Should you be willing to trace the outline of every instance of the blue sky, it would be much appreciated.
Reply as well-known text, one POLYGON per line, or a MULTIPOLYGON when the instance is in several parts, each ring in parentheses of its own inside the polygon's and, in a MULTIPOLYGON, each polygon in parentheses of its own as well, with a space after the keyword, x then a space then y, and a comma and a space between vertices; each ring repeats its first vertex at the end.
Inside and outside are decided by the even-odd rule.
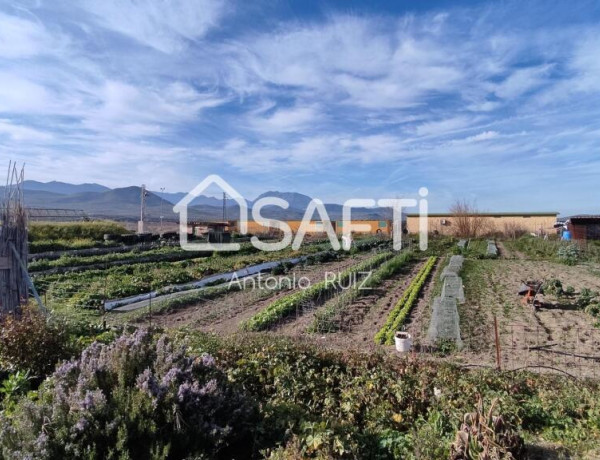
POLYGON ((153 190, 188 191, 208 174, 219 174, 250 199, 267 190, 296 191, 329 201, 357 198, 414 197, 421 186, 430 188, 430 209, 443 212, 456 198, 476 201, 480 209, 490 211, 549 210, 564 213, 597 212, 600 169, 600 2, 346 1, 289 1, 146 0, 18 1, 0 0, 0 165, 11 159, 26 162, 28 179, 101 183, 113 187, 145 183, 153 190))

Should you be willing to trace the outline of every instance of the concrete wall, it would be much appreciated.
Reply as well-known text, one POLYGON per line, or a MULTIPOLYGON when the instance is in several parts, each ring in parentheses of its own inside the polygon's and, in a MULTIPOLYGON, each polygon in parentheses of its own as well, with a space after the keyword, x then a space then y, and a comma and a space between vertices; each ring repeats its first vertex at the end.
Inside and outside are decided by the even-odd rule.
MULTIPOLYGON (((518 215, 497 213, 499 214, 483 214, 485 217, 485 225, 489 227, 491 231, 500 233, 504 232, 507 226, 517 226, 523 229, 529 233, 538 232, 542 229, 544 233, 555 233, 553 226, 556 221, 557 213, 543 214, 526 214, 518 215)), ((453 225, 454 217, 450 214, 433 214, 428 216, 429 233, 437 231, 441 235, 453 235, 456 231, 456 225, 453 225)), ((407 216, 407 231, 412 234, 418 233, 419 229, 419 216, 411 214, 407 216)))

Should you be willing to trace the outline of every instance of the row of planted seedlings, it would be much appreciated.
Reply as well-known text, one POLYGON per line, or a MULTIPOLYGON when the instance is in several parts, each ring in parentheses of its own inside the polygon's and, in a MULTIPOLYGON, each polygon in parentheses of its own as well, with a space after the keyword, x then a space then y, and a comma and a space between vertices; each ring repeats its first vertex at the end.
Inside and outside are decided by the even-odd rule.
MULTIPOLYGON (((190 291, 179 290, 175 296, 169 296, 164 298, 158 297, 152 302, 152 312, 156 314, 187 307, 208 300, 224 296, 237 291, 250 289, 254 290, 254 284, 250 282, 227 282, 217 281, 215 285, 211 285, 190 291)), ((342 252, 330 250, 326 250, 305 256, 301 263, 302 266, 308 266, 329 263, 340 259, 347 252, 342 252)), ((365 238, 354 243, 351 254, 361 253, 370 250, 387 248, 391 245, 391 241, 378 238, 365 238)), ((267 298, 285 289, 286 285, 278 285, 274 287, 262 287, 258 296, 262 299, 267 298)), ((295 265, 289 262, 282 262, 271 270, 271 275, 281 275, 289 272, 295 265)), ((148 315, 148 310, 135 310, 118 316, 130 320, 148 315)), ((323 241, 316 241, 312 243, 317 249, 323 249, 327 247, 327 243, 323 241)), ((163 293, 171 293, 166 288, 163 293)))
POLYGON ((61 303, 67 306, 90 308, 99 308, 105 299, 117 299, 136 295, 155 290, 164 290, 168 294, 169 286, 192 282, 214 274, 226 272, 269 261, 297 256, 303 253, 312 253, 313 247, 307 246, 301 251, 286 250, 275 252, 246 253, 219 253, 211 256, 175 262, 162 261, 111 266, 107 263, 106 268, 60 274, 33 274, 36 287, 42 293, 46 293, 53 304, 61 303))
POLYGON ((376 343, 390 345, 394 343, 394 338, 395 332, 400 330, 405 323, 418 299, 419 296, 432 271, 435 266, 437 260, 437 256, 431 256, 412 280, 410 284, 392 310, 382 328, 376 334, 374 338, 376 343))
POLYGON ((374 289, 381 285, 385 281, 400 273, 414 258, 413 251, 404 251, 396 255, 382 264, 374 270, 370 271, 362 281, 354 283, 339 294, 331 299, 320 309, 315 314, 313 321, 306 331, 313 333, 326 333, 337 332, 343 328, 344 316, 350 306, 354 304, 360 297, 372 293, 374 289))
POLYGON ((156 247, 148 249, 142 248, 136 248, 125 252, 117 251, 103 254, 84 256, 77 256, 65 254, 58 258, 54 259, 37 258, 29 262, 28 269, 30 273, 65 273, 71 271, 82 271, 113 266, 136 263, 169 262, 173 262, 211 256, 213 252, 186 251, 177 246, 168 246, 164 247, 156 247))
MULTIPOLYGON (((208 257, 214 255, 214 251, 190 251, 184 250, 178 245, 147 245, 143 246, 124 248, 114 248, 104 249, 100 252, 81 255, 65 253, 59 257, 44 257, 33 254, 28 264, 28 269, 30 273, 48 274, 99 269, 126 264, 173 262, 208 257)), ((245 255, 259 252, 251 243, 243 243, 235 255, 245 255)))
MULTIPOLYGON (((44 274, 40 273, 33 273, 35 285, 39 292, 44 295, 52 305, 62 308, 76 307, 81 308, 100 308, 105 300, 126 298, 156 290, 163 294, 173 292, 171 287, 199 280, 211 275, 240 269, 265 262, 307 255, 308 263, 318 263, 322 261, 322 254, 331 248, 329 242, 319 241, 301 246, 300 251, 295 251, 290 248, 274 252, 256 252, 242 244, 242 250, 235 253, 217 253, 210 256, 174 262, 163 261, 142 263, 132 263, 114 266, 107 263, 104 267, 78 272, 44 274)), ((370 250, 374 247, 385 247, 389 242, 370 239, 356 243, 357 252, 370 250)))
POLYGON ((324 280, 314 284, 306 288, 297 290, 289 294, 274 301, 265 308, 244 322, 240 324, 241 329, 248 331, 260 331, 268 329, 304 306, 306 303, 313 302, 319 299, 326 298, 340 290, 342 286, 346 286, 355 281, 360 273, 369 271, 395 256, 394 251, 386 251, 375 255, 350 267, 338 274, 333 278, 324 280))
MULTIPOLYGON (((104 252, 95 254, 83 255, 64 254, 57 258, 33 257, 28 264, 28 269, 30 273, 46 274, 61 273, 72 271, 83 271, 97 269, 105 269, 110 266, 115 266, 128 264, 162 262, 174 262, 207 257, 214 255, 214 251, 188 251, 184 250, 178 246, 151 246, 131 248, 125 252, 118 248, 113 248, 113 252, 104 252)), ((358 252, 381 246, 387 244, 386 240, 371 238, 366 238, 357 242, 354 249, 358 252)), ((330 249, 330 242, 322 240, 306 244, 315 252, 330 249)), ((240 250, 236 251, 235 255, 243 255, 256 253, 260 251, 250 243, 242 243, 240 250)))

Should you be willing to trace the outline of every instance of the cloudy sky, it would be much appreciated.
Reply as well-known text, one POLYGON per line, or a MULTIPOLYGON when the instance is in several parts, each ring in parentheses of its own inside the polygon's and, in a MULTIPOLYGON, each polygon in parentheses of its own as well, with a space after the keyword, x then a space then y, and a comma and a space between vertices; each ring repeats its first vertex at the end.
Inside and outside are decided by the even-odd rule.
POLYGON ((250 198, 266 190, 296 191, 327 200, 415 196, 420 186, 429 187, 431 208, 443 212, 456 197, 476 201, 480 209, 494 211, 598 212, 600 173, 600 1, 483 2, 435 1, 328 1, 98 0, 0 0, 0 166, 11 159, 27 163, 27 178, 45 181, 96 182, 113 187, 147 183, 153 190, 188 191, 208 174, 219 174, 250 198))

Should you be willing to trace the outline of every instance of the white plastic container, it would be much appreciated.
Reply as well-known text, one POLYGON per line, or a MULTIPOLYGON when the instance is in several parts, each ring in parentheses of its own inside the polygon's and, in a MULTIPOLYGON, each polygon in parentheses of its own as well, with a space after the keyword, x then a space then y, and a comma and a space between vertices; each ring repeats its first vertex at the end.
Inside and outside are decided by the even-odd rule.
POLYGON ((412 344, 412 338, 410 334, 406 332, 401 332, 396 332, 394 337, 396 350, 400 352, 409 352, 411 348, 412 344))

